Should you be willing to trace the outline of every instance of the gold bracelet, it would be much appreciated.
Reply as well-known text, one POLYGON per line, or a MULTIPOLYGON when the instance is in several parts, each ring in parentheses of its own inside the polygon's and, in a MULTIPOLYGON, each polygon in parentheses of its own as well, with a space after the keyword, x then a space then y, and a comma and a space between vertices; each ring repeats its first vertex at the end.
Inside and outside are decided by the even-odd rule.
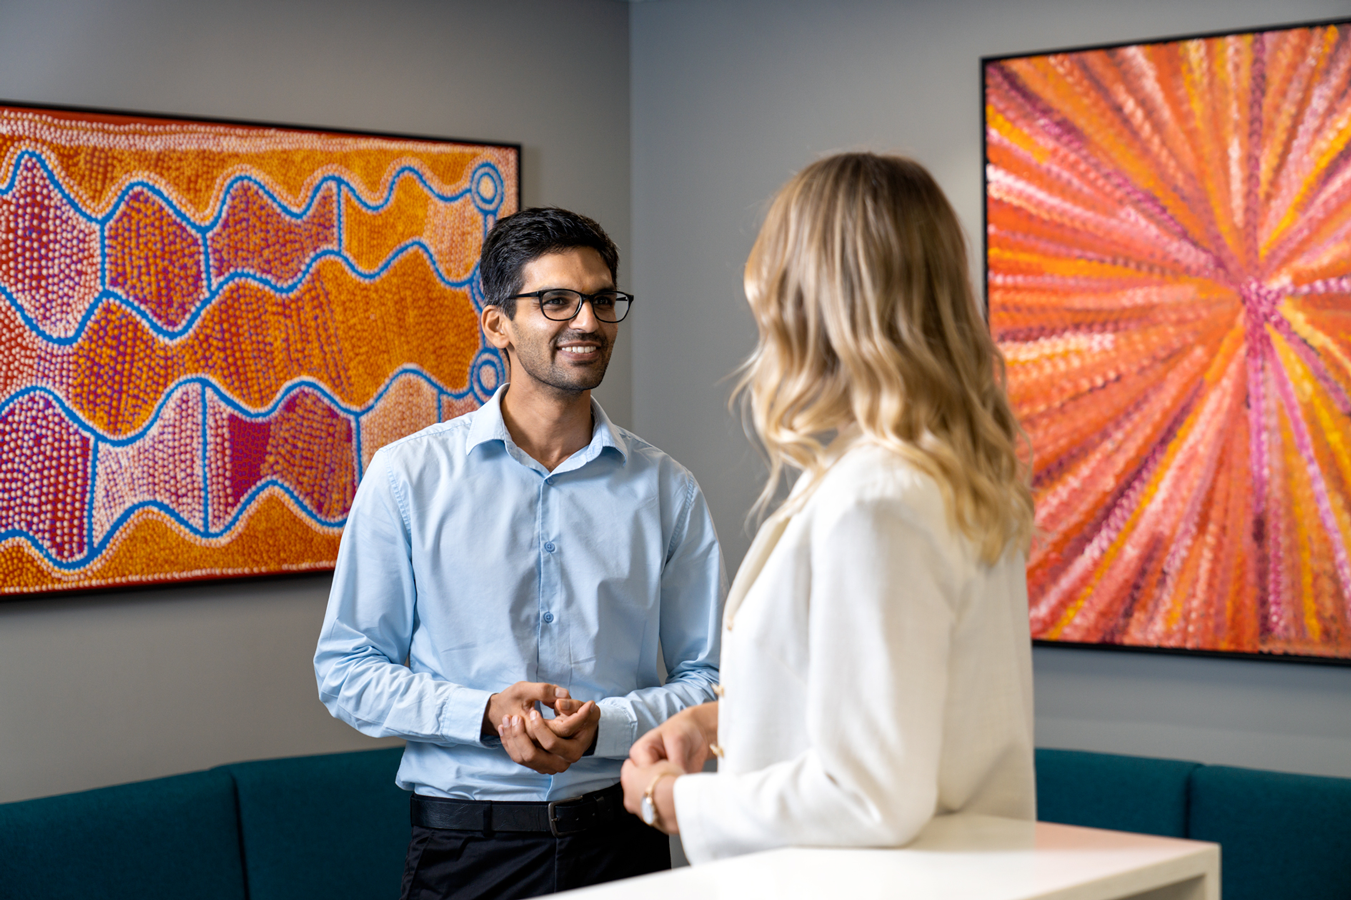
POLYGON ((665 771, 656 776, 648 786, 644 793, 641 805, 641 817, 644 823, 660 830, 661 822, 655 799, 655 789, 663 777, 677 777, 675 772, 665 771))

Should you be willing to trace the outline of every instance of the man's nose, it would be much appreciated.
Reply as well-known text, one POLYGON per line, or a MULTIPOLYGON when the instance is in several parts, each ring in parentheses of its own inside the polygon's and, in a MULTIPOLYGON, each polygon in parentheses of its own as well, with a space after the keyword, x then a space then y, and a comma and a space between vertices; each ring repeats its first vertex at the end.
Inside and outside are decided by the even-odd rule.
POLYGON ((594 314, 594 308, 590 299, 581 298, 579 310, 571 322, 572 326, 578 330, 585 331, 596 331, 599 321, 594 314))

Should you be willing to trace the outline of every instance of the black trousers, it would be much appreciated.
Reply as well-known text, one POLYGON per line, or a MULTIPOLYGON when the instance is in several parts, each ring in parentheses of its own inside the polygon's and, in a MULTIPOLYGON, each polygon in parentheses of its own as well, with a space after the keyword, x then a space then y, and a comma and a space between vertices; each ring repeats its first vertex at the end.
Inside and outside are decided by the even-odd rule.
POLYGON ((671 868, 668 837, 627 812, 617 820, 579 833, 557 837, 549 833, 461 831, 414 826, 405 865, 402 900, 507 900, 543 895, 671 868))

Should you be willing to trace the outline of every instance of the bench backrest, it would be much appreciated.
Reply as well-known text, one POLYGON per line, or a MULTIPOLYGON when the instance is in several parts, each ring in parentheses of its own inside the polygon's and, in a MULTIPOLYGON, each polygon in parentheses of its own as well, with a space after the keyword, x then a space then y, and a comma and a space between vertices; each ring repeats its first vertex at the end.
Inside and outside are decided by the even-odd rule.
MULTIPOLYGON (((206 771, 66 795, 0 805, 0 897, 10 900, 135 900, 176 897, 212 900, 353 900, 396 896, 409 835, 407 794, 393 783, 402 749, 386 749, 235 764, 206 771)), ((1220 842, 1224 897, 1229 900, 1316 900, 1351 897, 1351 779, 1326 778, 1109 754, 1039 748, 1036 758, 1039 818, 1046 821, 1220 842)))
POLYGON ((233 782, 226 772, 211 770, 94 790, 0 805, 0 896, 14 900, 128 900, 146 898, 191 898, 195 900, 247 900, 233 782))
POLYGON ((237 784, 244 861, 251 900, 369 900, 397 896, 410 835, 408 794, 393 783, 403 748, 251 762, 221 767, 237 784))
POLYGON ((1036 749, 1038 818, 1043 821, 1173 837, 1186 837, 1188 817, 1188 780, 1200 764, 1192 762, 1065 750, 1036 749))
POLYGON ((1211 841, 1221 844, 1221 869, 1224 900, 1351 900, 1351 779, 1307 776, 1169 760, 1065 750, 1036 750, 1038 817, 1044 821, 1211 841))
POLYGON ((1190 780, 1190 838, 1220 843, 1224 900, 1342 900, 1351 899, 1351 779, 1319 777, 1219 766, 1202 766, 1190 780))

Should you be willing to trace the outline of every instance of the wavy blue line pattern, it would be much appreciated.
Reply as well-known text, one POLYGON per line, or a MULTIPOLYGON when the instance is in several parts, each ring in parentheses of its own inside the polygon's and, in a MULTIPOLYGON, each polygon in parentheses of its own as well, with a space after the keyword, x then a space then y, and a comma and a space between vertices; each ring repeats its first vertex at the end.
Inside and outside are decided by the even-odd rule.
MULTIPOLYGON (((235 170, 217 181, 209 214, 199 219, 165 171, 126 171, 97 209, 80 201, 98 193, 72 187, 71 159, 29 135, 17 150, 8 124, 15 111, 1 108, 0 157, 10 163, 0 175, 0 239, 17 248, 11 265, 0 253, 0 352, 15 362, 0 377, 0 594, 162 579, 179 570, 193 577, 268 570, 266 561, 238 558, 223 567, 194 561, 169 571, 107 569, 108 560, 145 556, 125 540, 153 516, 191 546, 226 553, 261 509, 303 522, 332 549, 366 460, 379 444, 482 403, 506 377, 500 355, 482 341, 474 323, 483 301, 476 265, 455 237, 454 258, 444 257, 444 230, 432 241, 418 230, 418 210, 467 209, 474 243, 516 202, 501 165, 516 166, 515 152, 454 144, 455 159, 473 160, 456 180, 444 178, 434 155, 423 158, 403 147, 373 188, 352 170, 323 160, 290 200, 265 170, 235 170), (363 291, 443 313, 448 298, 460 297, 468 330, 461 338, 430 327, 429 338, 472 342, 462 374, 408 360, 371 383, 365 351, 410 338, 398 308, 372 307, 372 327, 353 319, 340 329, 295 314, 333 316, 323 300, 340 287, 346 316, 363 314, 352 303, 363 291), (300 366, 266 396, 247 400, 215 370, 247 362, 252 372, 267 359, 271 365, 300 366), (179 346, 205 365, 214 353, 226 353, 206 369, 146 380, 179 346), (355 252, 348 214, 355 210, 367 241, 374 227, 394 236, 355 252), (133 420, 89 402, 143 404, 133 420), (353 399, 355 364, 374 391, 353 399), (108 382, 71 381, 82 373, 118 373, 108 382), (38 501, 23 500, 24 489, 40 484, 38 501), (235 321, 249 324, 249 333, 221 330, 235 321), (235 311, 223 318, 213 312, 227 299, 235 311), (432 294, 415 287, 425 271, 432 294), (20 547, 41 569, 15 555, 20 547)), ((332 564, 322 556, 272 563, 284 569, 332 564)))
MULTIPOLYGON (((34 160, 54 194, 60 196, 74 213, 100 229, 100 255, 101 289, 69 334, 60 334, 34 316, 4 283, 0 281, 0 297, 16 311, 28 329, 49 343, 70 345, 78 342, 103 303, 116 303, 134 314, 160 337, 170 340, 188 335, 204 313, 229 286, 240 281, 252 281, 282 295, 290 294, 308 277, 317 262, 331 257, 340 261, 353 276, 370 281, 378 280, 402 255, 415 249, 421 251, 439 281, 448 288, 463 289, 478 281, 477 266, 465 278, 454 279, 445 272, 425 239, 411 239, 400 245, 375 270, 363 270, 342 250, 319 250, 309 258, 302 273, 290 282, 280 283, 248 271, 237 271, 211 284, 212 263, 207 239, 220 223, 237 184, 255 187, 276 204, 279 211, 297 223, 310 214, 324 188, 333 183, 367 212, 379 213, 389 205, 400 177, 412 177, 436 199, 450 204, 469 196, 468 188, 448 195, 434 191, 420 172, 407 166, 399 169, 378 203, 367 203, 347 180, 334 176, 325 176, 316 185, 301 208, 287 207, 263 182, 251 176, 237 176, 229 180, 220 209, 208 223, 197 225, 159 186, 147 181, 135 181, 124 188, 107 214, 95 217, 80 207, 73 196, 60 183, 46 159, 31 151, 21 153, 7 183, 0 187, 0 199, 7 198, 16 188, 20 167, 34 160), (126 206, 127 199, 139 189, 156 198, 175 219, 203 240, 202 278, 210 285, 207 293, 179 327, 165 327, 146 306, 107 286, 106 279, 108 269, 106 228, 126 206)), ((483 215, 483 235, 491 225, 491 216, 483 215)))

